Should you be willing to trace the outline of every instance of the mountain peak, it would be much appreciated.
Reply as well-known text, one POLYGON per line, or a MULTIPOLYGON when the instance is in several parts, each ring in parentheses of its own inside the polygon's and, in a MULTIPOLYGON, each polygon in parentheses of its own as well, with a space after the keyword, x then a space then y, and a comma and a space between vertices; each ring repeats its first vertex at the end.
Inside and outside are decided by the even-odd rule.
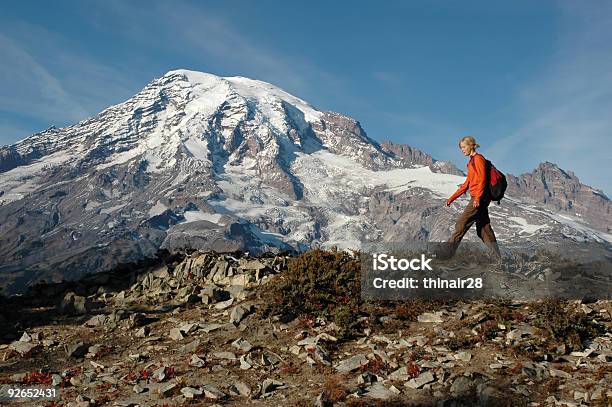
POLYGON ((188 82, 192 87, 199 88, 207 92, 216 86, 254 102, 260 104, 270 104, 286 102, 296 107, 303 112, 307 121, 318 121, 320 117, 321 112, 307 102, 300 98, 295 96, 279 87, 271 83, 242 76, 228 76, 224 77, 204 72, 184 69, 168 71, 162 78, 170 79, 173 78, 180 78, 184 81, 188 82))
POLYGON ((176 70, 172 70, 163 75, 162 78, 171 78, 178 75, 190 80, 188 81, 195 84, 200 83, 204 83, 222 80, 222 77, 214 74, 198 71, 183 69, 178 69, 176 70))

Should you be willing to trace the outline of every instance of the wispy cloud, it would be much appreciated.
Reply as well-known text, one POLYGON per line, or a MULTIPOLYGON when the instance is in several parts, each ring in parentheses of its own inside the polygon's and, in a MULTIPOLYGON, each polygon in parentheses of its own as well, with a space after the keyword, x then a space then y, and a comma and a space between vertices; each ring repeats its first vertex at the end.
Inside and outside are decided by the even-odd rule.
POLYGON ((511 134, 501 139, 486 151, 497 158, 501 165, 524 171, 534 167, 538 162, 546 160, 555 162, 563 168, 574 171, 584 182, 610 193, 612 189, 610 152, 612 148, 612 53, 610 47, 612 40, 612 2, 591 2, 587 3, 559 2, 562 13, 560 36, 554 59, 548 70, 522 89, 516 97, 525 124, 511 134))
POLYGON ((86 113, 82 106, 71 97, 65 90, 61 82, 31 55, 12 39, 0 33, 0 58, 4 61, 0 66, 0 109, 11 112, 22 114, 33 112, 37 115, 50 119, 54 118, 58 115, 71 119, 80 119, 86 113))
POLYGON ((4 61, 0 65, 0 102, 1 122, 0 144, 9 143, 52 125, 66 125, 82 120, 95 114, 111 104, 118 103, 143 84, 136 85, 128 80, 125 74, 73 49, 69 40, 42 27, 19 21, 12 21, 3 25, 3 30, 11 35, 0 32, 0 58, 4 61), (25 131, 18 135, 15 131, 25 131), (30 127, 24 124, 30 121, 30 127))

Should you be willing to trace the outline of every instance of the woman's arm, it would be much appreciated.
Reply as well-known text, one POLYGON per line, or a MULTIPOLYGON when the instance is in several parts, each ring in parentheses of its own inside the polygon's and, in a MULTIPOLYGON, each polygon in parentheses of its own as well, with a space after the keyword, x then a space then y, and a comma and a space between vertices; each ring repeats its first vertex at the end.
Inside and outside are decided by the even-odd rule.
POLYGON ((467 190, 469 185, 469 176, 466 180, 457 190, 447 201, 447 206, 450 206, 451 203, 460 196, 464 194, 467 190))

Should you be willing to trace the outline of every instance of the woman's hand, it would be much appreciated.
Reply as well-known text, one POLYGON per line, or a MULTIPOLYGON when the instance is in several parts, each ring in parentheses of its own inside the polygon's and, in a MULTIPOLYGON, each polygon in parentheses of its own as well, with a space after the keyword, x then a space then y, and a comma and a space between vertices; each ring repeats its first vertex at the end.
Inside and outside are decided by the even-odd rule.
POLYGON ((447 199, 446 203, 446 207, 450 207, 450 206, 452 202, 451 203, 450 199, 447 199))
POLYGON ((473 204, 474 208, 478 208, 479 206, 479 200, 474 200, 473 204))

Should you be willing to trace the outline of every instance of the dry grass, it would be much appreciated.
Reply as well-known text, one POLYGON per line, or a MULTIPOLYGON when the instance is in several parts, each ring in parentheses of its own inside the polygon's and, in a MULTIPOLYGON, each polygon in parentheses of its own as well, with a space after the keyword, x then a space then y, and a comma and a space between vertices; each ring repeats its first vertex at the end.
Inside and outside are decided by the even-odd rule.
POLYGON ((323 385, 323 396, 325 400, 334 403, 341 402, 345 400, 349 393, 348 389, 344 384, 349 380, 346 375, 342 374, 336 374, 327 376, 325 381, 323 385))

